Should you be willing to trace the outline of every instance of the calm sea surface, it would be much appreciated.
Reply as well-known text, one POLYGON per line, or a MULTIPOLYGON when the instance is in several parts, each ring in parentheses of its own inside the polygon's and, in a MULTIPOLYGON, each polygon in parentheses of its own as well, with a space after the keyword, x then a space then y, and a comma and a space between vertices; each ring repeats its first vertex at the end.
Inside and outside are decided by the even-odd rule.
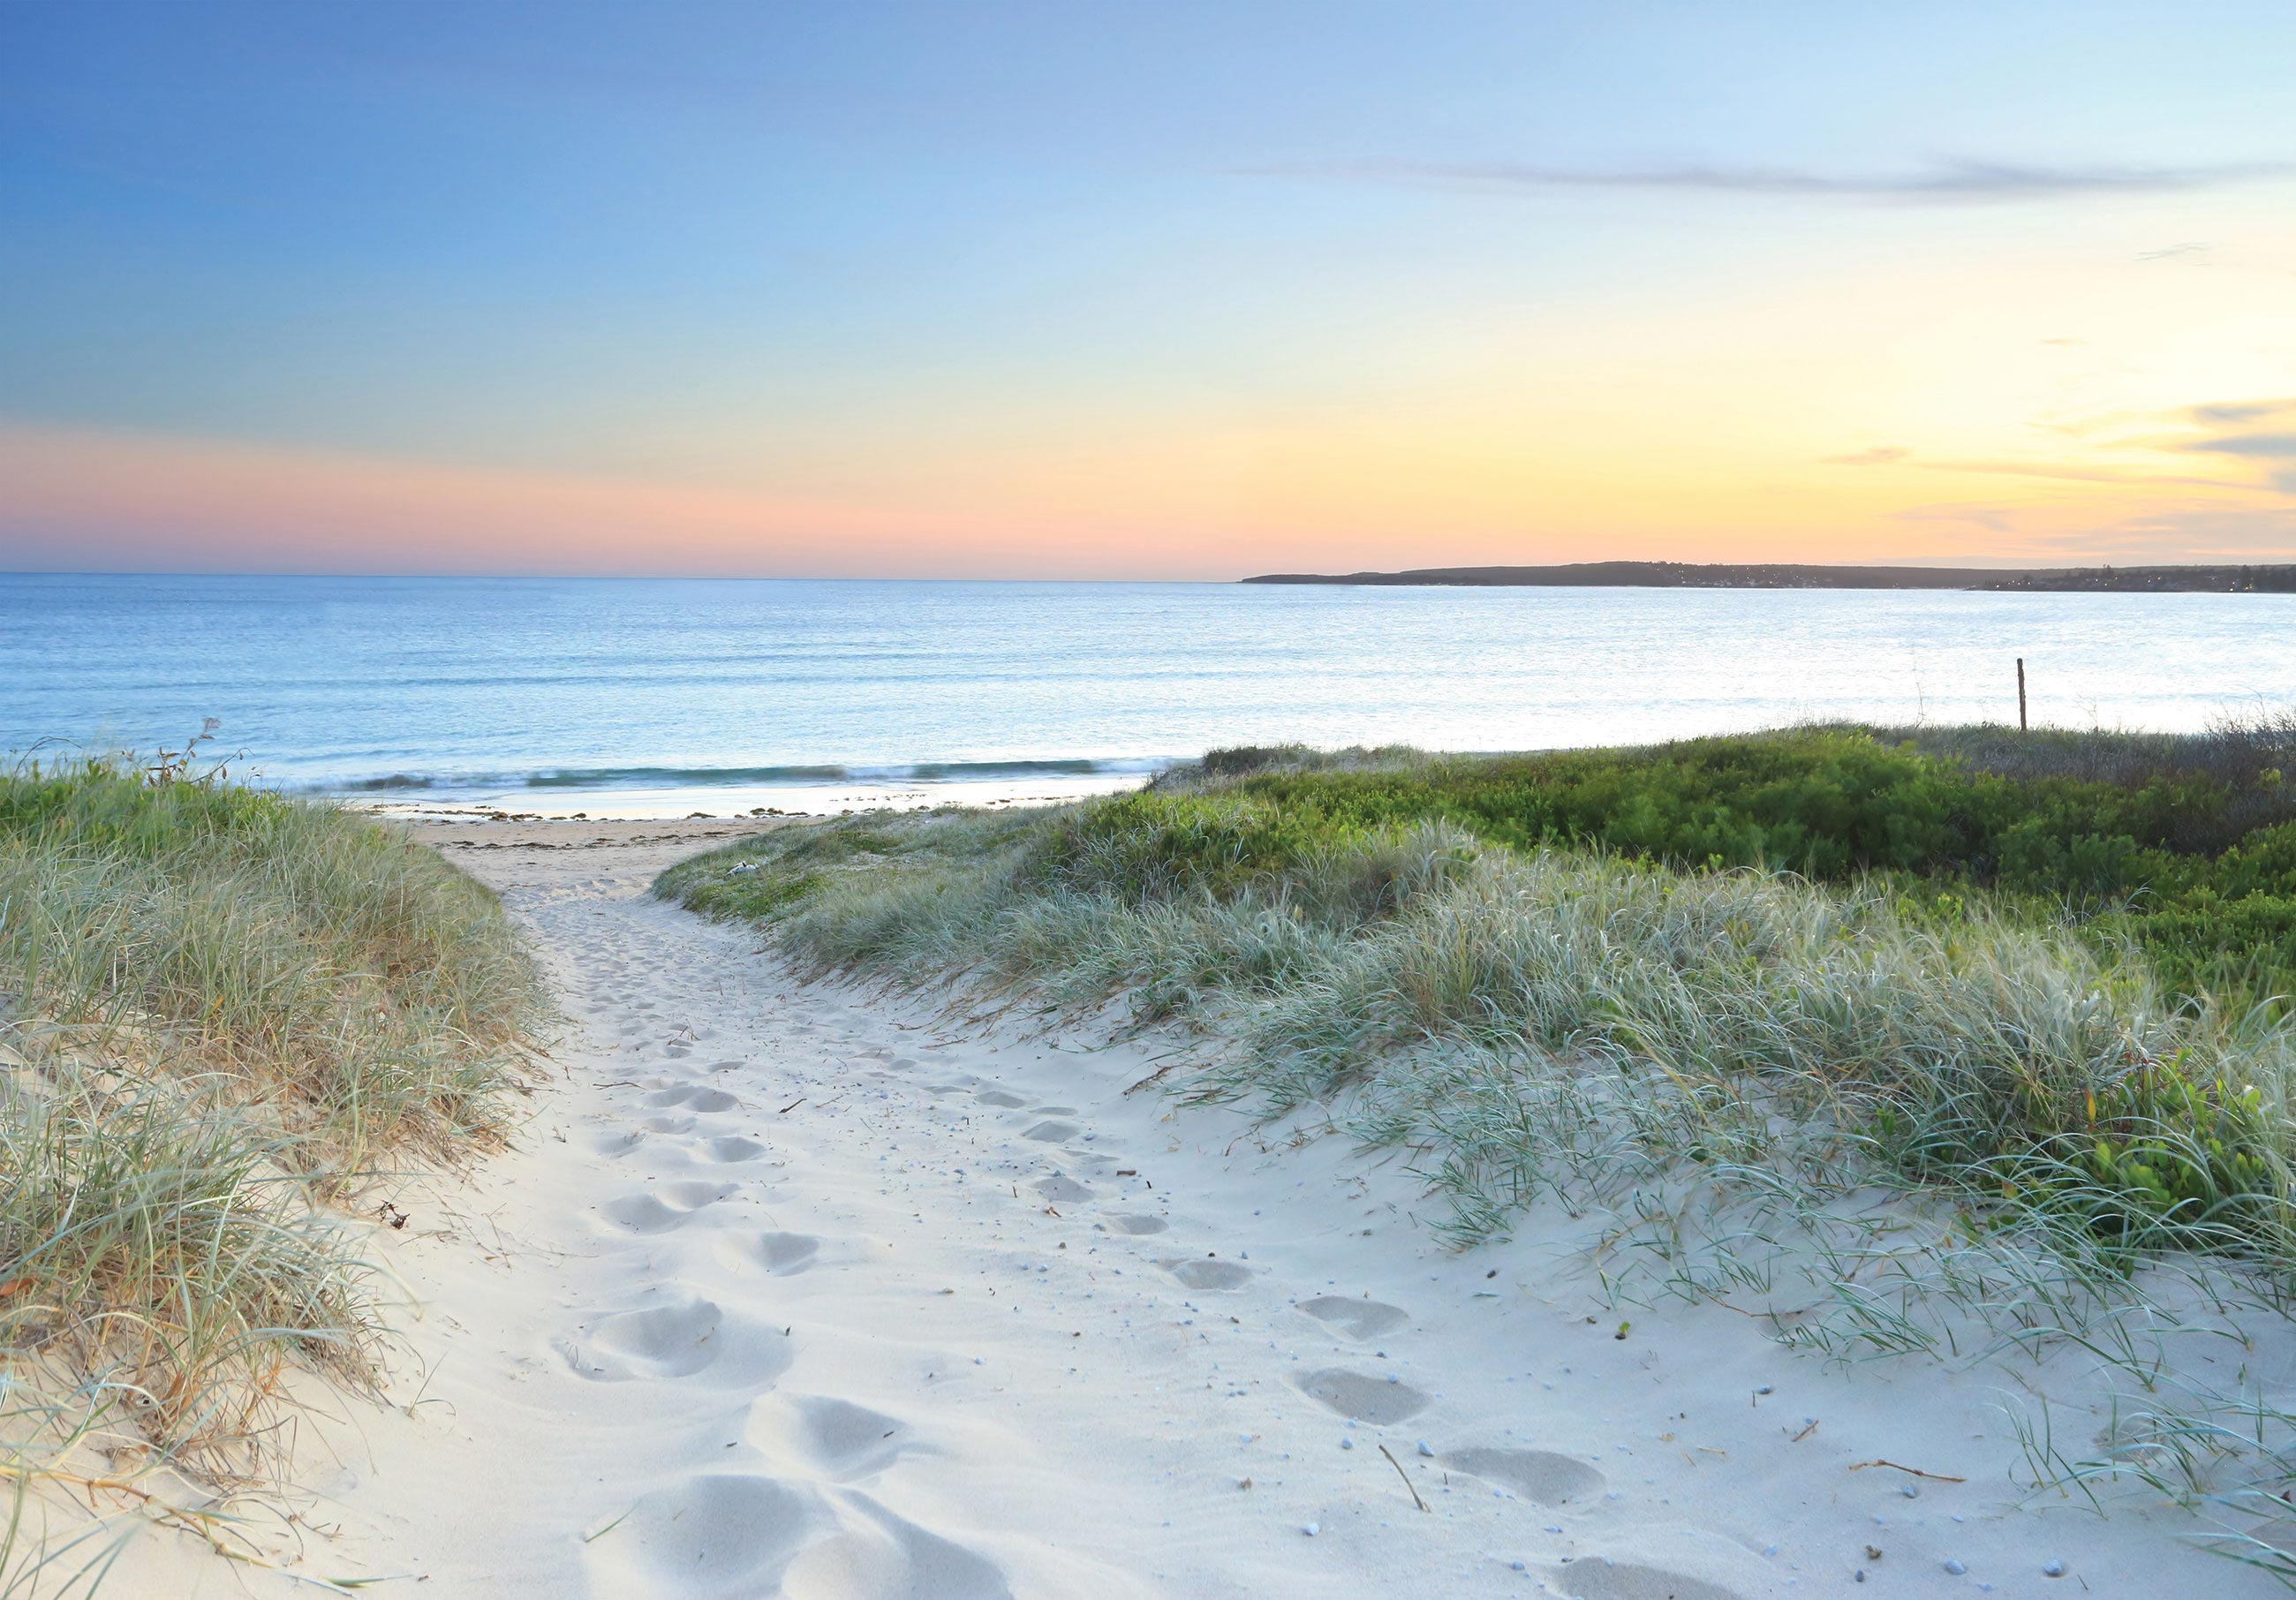
POLYGON ((2013 719, 2016 657, 2026 658, 2037 721, 2187 729, 2244 702, 2296 697, 2296 595, 1999 595, 1948 593, 1273 587, 1208 585, 0 576, 0 749, 50 739, 144 749, 180 742, 211 716, 253 774, 293 789, 447 797, 503 795, 559 807, 571 794, 962 780, 1102 783, 1217 745, 1284 740, 1487 750, 1633 742, 1816 718, 2013 719))

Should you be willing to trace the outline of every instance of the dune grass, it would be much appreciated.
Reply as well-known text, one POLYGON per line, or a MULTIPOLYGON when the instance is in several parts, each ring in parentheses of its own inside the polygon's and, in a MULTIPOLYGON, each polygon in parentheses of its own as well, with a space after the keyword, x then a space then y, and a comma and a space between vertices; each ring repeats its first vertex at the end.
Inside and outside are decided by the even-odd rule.
MULTIPOLYGON (((1841 1358, 1914 1352, 1955 1360, 2083 1351, 2133 1395, 2111 1448, 2095 1459, 2063 1455, 2042 1422, 2030 1435, 2036 1479, 2084 1488, 2130 1477, 2234 1521, 2281 1514, 2296 1473, 2296 1404, 2246 1368, 2226 1387, 2194 1349, 2275 1325, 2296 1282, 2296 1035, 2277 997, 2292 962, 2275 916, 2296 902, 2290 816, 2268 738, 2100 752, 2068 740, 2009 767, 1997 730, 1931 731, 1919 743, 1840 727, 1637 750, 1456 759, 1393 751, 1222 751, 1140 793, 1020 815, 869 816, 783 829, 679 864, 657 890, 709 914, 755 919, 806 969, 922 988, 968 978, 965 996, 1193 1029, 1199 1046, 1168 1081, 1185 1095, 1241 1099, 1275 1117, 1309 1106, 1368 1145, 1407 1149, 1462 1245, 1506 1234, 1538 1205, 1600 1223, 1589 1252, 1608 1294, 1727 1301, 1789 1343, 1841 1358), (2260 919, 2209 918, 2194 908, 2244 898, 2262 903, 2260 919)), ((2296 1577, 2284 1545, 2249 1543, 2243 1558, 2296 1577)))
MULTIPOLYGON (((186 773, 180 759, 152 772, 120 759, 89 759, 0 772, 0 1471, 19 1494, 45 1480, 117 1486, 110 1499, 167 1504, 215 1537, 204 1516, 182 1505, 260 1478, 292 1373, 356 1389, 372 1380, 380 1332, 371 1285, 343 1208, 386 1165, 469 1158, 504 1135, 527 1038, 545 1014, 545 991, 491 894, 428 852, 363 818, 186 773)), ((0 1576, 20 1576, 54 1555, 12 1521, 0 1552, 0 1576)))

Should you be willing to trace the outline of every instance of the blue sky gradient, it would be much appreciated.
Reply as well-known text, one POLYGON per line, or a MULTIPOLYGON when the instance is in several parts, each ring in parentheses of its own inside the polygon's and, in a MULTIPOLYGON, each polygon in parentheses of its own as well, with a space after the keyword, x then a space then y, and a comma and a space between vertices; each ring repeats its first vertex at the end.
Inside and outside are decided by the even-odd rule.
POLYGON ((316 567, 390 564, 397 524, 359 509, 361 473, 424 488, 394 516, 468 517, 468 559, 505 570, 838 570, 1221 576, 1323 550, 1373 563, 1671 554, 2000 557, 2296 552, 2284 479, 2296 457, 2187 436, 2196 406, 2267 405, 2296 392, 2296 7, 2123 5, 227 5, 177 4, 0 7, 0 564, 275 564, 296 555, 264 519, 291 502, 316 567), (2253 469, 2231 489, 1971 501, 1945 471, 1976 457, 2167 480, 2170 451, 2253 469), (542 480, 629 503, 554 554, 545 517, 503 535, 494 498, 542 480), (667 551, 647 544, 644 496, 702 496, 754 529, 667 551), (62 460, 119 465, 101 505, 53 480, 62 460), (1818 463, 1895 448, 1852 494, 1818 463), (1923 367, 1923 344, 1955 354, 1970 393, 1923 367), (2078 425, 2087 443, 2034 455, 2037 435, 2078 425), (346 474, 343 515, 326 514, 325 472, 346 474))

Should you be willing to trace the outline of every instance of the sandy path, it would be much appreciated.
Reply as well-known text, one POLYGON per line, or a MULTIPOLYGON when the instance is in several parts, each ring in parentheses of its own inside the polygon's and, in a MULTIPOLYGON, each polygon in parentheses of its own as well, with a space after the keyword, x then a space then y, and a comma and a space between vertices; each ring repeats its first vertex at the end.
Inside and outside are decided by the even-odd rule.
MULTIPOLYGON (((422 1310, 396 1409, 365 1423, 305 1516, 305 1571, 420 1577, 429 1596, 972 1600, 975 1596, 1578 1595, 1591 1600, 1714 1600, 1787 1594, 2276 1594, 2251 1573, 2175 1547, 2173 1518, 2097 1520, 2059 1500, 2012 1504, 2002 1473, 2013 1454, 1987 1382, 1904 1365, 1830 1373, 1718 1310, 1680 1308, 1628 1336, 1537 1238, 1458 1257, 1413 1220, 1416 1185, 1326 1140, 1274 1149, 1236 1116, 1123 1093, 1154 1064, 1147 1046, 1086 1052, 1005 1033, 954 1035, 922 1009, 795 983, 745 935, 646 899, 652 874, 693 846, 679 830, 545 825, 441 833, 534 933, 578 1026, 528 1138, 464 1187, 412 1186, 409 1227, 384 1238, 422 1310), (1879 1456, 1971 1479, 1963 1486, 1851 1467, 1879 1456)), ((176 1592, 232 1593, 212 1572, 176 1592)))

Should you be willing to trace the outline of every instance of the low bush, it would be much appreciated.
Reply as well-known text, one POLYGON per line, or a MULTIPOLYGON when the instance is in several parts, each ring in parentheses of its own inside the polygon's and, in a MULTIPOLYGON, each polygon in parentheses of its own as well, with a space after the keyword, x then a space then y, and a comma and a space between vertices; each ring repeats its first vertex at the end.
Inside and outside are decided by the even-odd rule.
POLYGON ((1895 742, 1862 729, 1823 728, 1628 750, 1476 759, 1417 758, 1344 770, 1260 763, 1235 780, 1212 780, 1213 759, 1080 825, 1105 839, 1133 832, 1169 842, 1136 862, 1139 872, 1210 870, 1232 879, 1283 866, 1324 843, 1341 847, 1379 830, 1440 818, 1509 848, 1587 847, 1687 868, 1758 867, 1838 882, 1883 873, 1948 894, 1974 887, 2033 901, 2035 912, 2080 925, 2101 953, 2132 942, 2144 950, 2171 989, 2231 1006, 2281 1003, 2296 991, 2296 790, 2283 783, 2276 723, 2200 737, 2043 734, 2056 755, 2009 766, 1995 730, 1936 731, 1895 742), (2115 759, 2076 759, 2094 742, 2115 759))

